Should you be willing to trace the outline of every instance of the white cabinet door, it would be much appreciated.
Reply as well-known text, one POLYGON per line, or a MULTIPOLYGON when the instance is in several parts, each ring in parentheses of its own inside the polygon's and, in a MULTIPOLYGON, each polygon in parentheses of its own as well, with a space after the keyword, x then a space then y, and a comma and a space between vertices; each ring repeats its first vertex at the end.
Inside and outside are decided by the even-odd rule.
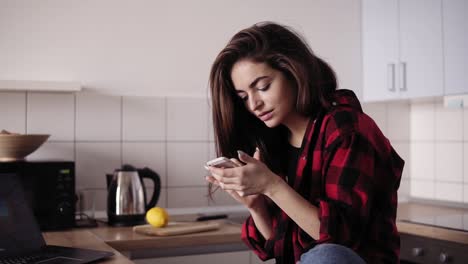
POLYGON ((443 60, 442 37, 442 5, 441 0, 401 0, 399 4, 400 24, 399 28, 400 32, 400 61, 398 71, 400 74, 398 81, 398 87, 402 98, 414 98, 443 95, 443 60))
POLYGON ((468 93, 468 0, 443 0, 443 34, 445 82, 445 94, 453 94, 468 93))
POLYGON ((363 55, 363 95, 365 101, 373 101, 395 99, 398 95, 396 85, 396 67, 398 63, 398 0, 362 0, 362 43, 363 47, 362 51, 363 55))

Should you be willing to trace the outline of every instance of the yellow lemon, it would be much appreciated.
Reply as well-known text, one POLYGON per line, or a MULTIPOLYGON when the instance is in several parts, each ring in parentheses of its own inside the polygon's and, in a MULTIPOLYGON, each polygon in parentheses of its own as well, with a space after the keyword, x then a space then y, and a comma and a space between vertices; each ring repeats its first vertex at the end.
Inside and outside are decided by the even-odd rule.
POLYGON ((163 227, 167 225, 169 218, 169 216, 167 212, 164 208, 158 207, 154 207, 147 211, 146 215, 146 219, 149 224, 155 227, 163 227))

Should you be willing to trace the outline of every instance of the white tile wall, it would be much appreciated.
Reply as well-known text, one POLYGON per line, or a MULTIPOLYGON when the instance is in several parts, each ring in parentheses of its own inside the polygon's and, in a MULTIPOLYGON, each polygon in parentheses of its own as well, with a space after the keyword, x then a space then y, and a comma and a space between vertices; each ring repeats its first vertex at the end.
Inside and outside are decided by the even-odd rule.
MULTIPOLYGON (((130 164, 138 168, 148 167, 156 172, 160 177, 162 186, 167 186, 166 161, 166 142, 123 142, 122 147, 122 160, 123 164, 130 164)), ((153 182, 149 181, 148 182, 147 186, 153 186, 153 182)))
POLYGON ((391 142, 402 141, 409 141, 410 137, 409 130, 410 114, 410 104, 407 102, 393 102, 388 104, 387 108, 388 112, 387 117, 388 117, 387 126, 387 136, 391 142))
POLYGON ((388 136, 387 121, 387 105, 384 103, 367 103, 362 105, 363 111, 367 114, 373 119, 384 134, 388 136))
POLYGON ((121 97, 113 96, 109 96, 85 92, 76 94, 76 141, 121 141, 121 122, 122 116, 121 109, 121 97))
POLYGON ((208 150, 207 143, 189 142, 177 143, 167 142, 168 186, 172 187, 177 186, 206 186, 205 176, 207 175, 204 165, 208 159, 208 150))
POLYGON ((208 206, 208 189, 205 185, 201 187, 168 187, 167 192, 168 190, 168 208, 194 207, 203 207, 208 206))
POLYGON ((438 181, 443 181, 459 183, 463 183, 463 146, 461 143, 447 142, 437 142, 436 145, 435 158, 436 164, 435 179, 438 181))
POLYGON ((99 142, 76 142, 76 173, 77 177, 76 182, 77 189, 86 188, 107 188, 106 183, 106 174, 111 174, 115 169, 120 167, 122 163, 121 160, 121 143, 99 142))
MULTIPOLYGON (((467 184, 468 184, 468 143, 466 140, 463 144, 463 163, 464 183, 467 184)), ((466 189, 466 193, 468 194, 468 189, 466 189)))
POLYGON ((468 140, 468 108, 465 108, 463 112, 463 138, 466 143, 468 140))
POLYGON ((445 108, 440 100, 436 99, 431 102, 422 103, 414 101, 411 105, 411 119, 410 123, 411 143, 411 174, 410 172, 411 184, 410 193, 412 197, 439 200, 451 202, 468 202, 468 189, 467 185, 468 181, 467 171, 468 157, 468 149, 466 141, 468 114, 467 110, 450 108, 445 108))
POLYGON ((411 146, 410 153, 411 157, 410 158, 411 165, 410 166, 410 178, 412 179, 435 180, 435 144, 432 142, 412 142, 410 148, 411 146))
POLYGON ((58 160, 75 160, 75 146, 74 142, 52 142, 46 141, 39 149, 27 157, 28 160, 39 160, 43 159, 58 160))
MULTIPOLYGON (((207 183, 204 179, 206 172, 203 166, 210 156, 209 152, 214 143, 209 140, 208 129, 209 111, 207 99, 195 98, 132 97, 122 97, 84 92, 74 94, 68 93, 28 93, 4 93, 0 94, 0 111, 10 114, 0 116, 0 123, 3 129, 24 133, 49 133, 53 136, 40 148, 28 157, 28 160, 53 159, 72 160, 76 161, 77 191, 85 193, 86 206, 90 207, 90 201, 94 201, 94 210, 105 210, 107 195, 105 173, 111 173, 122 165, 127 163, 139 168, 146 166, 156 171, 161 177, 162 188, 158 206, 175 207, 208 206, 207 191, 207 183), (167 185, 171 186, 168 193, 167 185)), ((232 202, 221 195, 216 205, 232 205, 232 202)), ((148 200, 153 188, 153 181, 146 180, 148 200)))
POLYGON ((434 199, 435 197, 434 193, 435 191, 435 182, 432 180, 425 180, 411 179, 410 186, 410 193, 411 197, 414 197, 428 199, 434 199))
MULTIPOLYGON (((43 93, 11 93, 2 92, 0 96, 0 111, 10 113, 0 116, 1 128, 19 132, 49 132, 54 136, 27 159, 67 159, 76 161, 77 189, 96 189, 97 208, 105 208, 106 192, 105 174, 110 173, 125 162, 138 167, 148 166, 160 174, 163 188, 159 204, 166 207, 216 206, 237 204, 231 197, 221 191, 215 192, 215 202, 207 200, 207 184, 203 177, 207 174, 202 165, 209 159, 215 157, 209 102, 206 98, 171 98, 117 97, 84 92, 75 94, 43 93), (58 124, 64 125, 50 129, 58 124)), ((424 103, 399 102, 363 104, 364 111, 373 118, 406 163, 399 193, 400 197, 409 196, 419 198, 468 202, 468 164, 468 110, 442 108, 441 102, 435 101, 424 103)), ((152 189, 152 183, 146 182, 148 189, 152 189)))
POLYGON ((75 95, 70 93, 27 93, 27 133, 32 134, 49 134, 51 135, 48 141, 74 141, 74 133, 75 95))
POLYGON ((436 103, 435 136, 436 141, 463 141, 463 112, 459 109, 444 108, 442 103, 436 103))
POLYGON ((0 92, 0 130, 6 130, 10 132, 19 133, 26 133, 26 93, 22 92, 11 93, 7 92, 0 92))
POLYGON ((208 141, 208 118, 207 113, 208 101, 204 98, 167 98, 167 140, 172 141, 182 141, 186 140, 199 141, 208 141))
POLYGON ((442 200, 454 202, 463 202, 463 185, 459 183, 435 182, 435 198, 438 200, 442 200))
POLYGON ((434 132, 435 124, 435 106, 433 102, 428 102, 430 103, 411 104, 410 121, 411 126, 410 129, 410 137, 412 141, 431 140, 435 140, 435 130, 434 132))
POLYGON ((123 97, 123 104, 122 120, 123 124, 123 141, 165 141, 166 137, 166 98, 160 98, 130 97, 123 97))

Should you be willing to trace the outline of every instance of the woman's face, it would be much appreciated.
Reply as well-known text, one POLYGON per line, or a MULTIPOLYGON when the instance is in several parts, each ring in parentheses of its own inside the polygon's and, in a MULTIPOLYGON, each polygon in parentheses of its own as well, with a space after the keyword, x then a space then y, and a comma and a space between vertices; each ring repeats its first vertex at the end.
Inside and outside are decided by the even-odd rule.
POLYGON ((296 114, 295 109, 296 93, 294 88, 290 81, 285 77, 283 73, 272 68, 265 63, 257 63, 250 60, 240 60, 234 64, 231 73, 231 78, 238 96, 240 97, 249 111, 265 123, 270 128, 287 123, 291 116, 296 114))

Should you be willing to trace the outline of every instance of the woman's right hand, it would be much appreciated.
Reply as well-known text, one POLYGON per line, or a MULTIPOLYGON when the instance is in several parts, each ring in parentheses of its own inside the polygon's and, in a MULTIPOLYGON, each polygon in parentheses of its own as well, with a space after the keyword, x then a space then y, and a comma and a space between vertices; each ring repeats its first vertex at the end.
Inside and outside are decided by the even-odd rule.
MULTIPOLYGON (((266 202, 266 198, 265 196, 261 194, 257 194, 245 196, 243 197, 236 192, 238 191, 232 190, 225 190, 229 195, 235 199, 235 200, 244 205, 249 209, 254 209, 258 207, 259 206, 264 206, 266 202)), ((211 176, 206 176, 206 180, 211 183, 219 187, 224 190, 223 184, 217 181, 216 178, 210 175, 211 176)), ((261 159, 260 152, 257 148, 253 156, 255 159, 259 160, 261 159)), ((232 158, 231 160, 239 166, 244 166, 241 162, 236 159, 232 158)))

